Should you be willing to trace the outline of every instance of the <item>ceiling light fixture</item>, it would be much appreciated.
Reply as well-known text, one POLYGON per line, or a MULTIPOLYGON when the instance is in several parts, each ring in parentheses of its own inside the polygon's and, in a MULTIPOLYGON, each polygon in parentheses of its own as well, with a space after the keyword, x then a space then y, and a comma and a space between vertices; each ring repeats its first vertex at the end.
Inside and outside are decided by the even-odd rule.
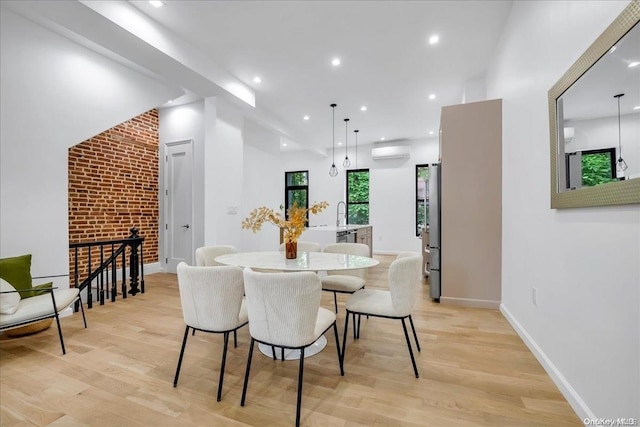
POLYGON ((633 110, 639 110, 640 109, 640 105, 633 107, 633 110))
POLYGON ((332 65, 334 66, 338 66, 342 63, 341 62, 339 58, 334 58, 332 61, 332 65))
POLYGON ((256 83, 261 83, 262 81, 260 77, 258 76, 257 76, 253 78, 253 81, 256 83))
POLYGON ((307 121, 311 118, 307 115, 306 115, 302 118, 307 121))
POLYGON ((381 137, 380 140, 383 141, 385 140, 385 137, 381 137))
POLYGON ((365 106, 363 106, 359 109, 362 111, 367 111, 367 107, 365 106))
POLYGON ((429 38, 429 44, 434 45, 432 44, 437 44, 439 41, 439 37, 438 35, 434 35, 429 38))
POLYGON ((429 131, 429 135, 433 135, 434 133, 434 131, 429 131))
POLYGON ((354 130, 355 136, 355 166, 357 170, 357 161, 358 157, 357 154, 358 140, 358 136, 359 130, 354 130))
POLYGON ((282 144, 283 147, 287 147, 287 144, 285 143, 282 144))
POLYGON ((333 143, 332 148, 333 146, 332 152, 333 150, 333 159, 332 164, 329 171, 329 175, 332 177, 336 177, 338 175, 338 171, 335 165, 335 108, 338 104, 331 104, 332 110, 332 115, 333 143))
POLYGON ((616 172, 616 177, 620 180, 625 180, 625 172, 628 168, 628 167, 622 156, 621 143, 621 129, 620 98, 625 94, 618 94, 613 97, 617 98, 618 108, 618 132, 619 146, 618 155, 619 157, 617 161, 616 172))
POLYGON ((350 119, 349 118, 345 118, 344 120, 345 124, 345 158, 343 162, 343 167, 348 169, 351 165, 351 163, 348 156, 348 123, 350 119))
POLYGON ((153 6, 157 8, 164 6, 164 3, 162 1, 154 0, 150 0, 149 3, 153 6))
POLYGON ((430 94, 429 97, 430 100, 434 100, 436 97, 436 95, 434 94, 430 94))

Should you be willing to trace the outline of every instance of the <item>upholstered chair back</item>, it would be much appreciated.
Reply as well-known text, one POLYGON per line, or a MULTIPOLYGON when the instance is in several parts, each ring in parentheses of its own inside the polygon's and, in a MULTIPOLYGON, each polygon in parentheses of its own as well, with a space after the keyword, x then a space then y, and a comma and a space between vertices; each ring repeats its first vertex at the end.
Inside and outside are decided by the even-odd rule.
MULTIPOLYGON (((332 244, 327 244, 324 248, 323 252, 328 253, 348 254, 369 257, 369 246, 361 243, 334 243, 332 244)), ((345 275, 358 277, 362 279, 366 279, 367 269, 356 269, 354 270, 339 270, 327 272, 328 275, 345 275)))
POLYGON ((321 282, 318 276, 312 272, 266 273, 255 272, 249 268, 244 269, 244 280, 250 331, 251 336, 257 340, 277 346, 290 347, 299 347, 307 345, 316 340, 319 334, 315 330, 321 297, 321 282))
POLYGON ((391 263, 388 274, 389 282, 389 288, 395 314, 399 316, 410 315, 414 304, 415 298, 414 291, 416 285, 420 282, 422 263, 422 255, 416 252, 404 252, 399 254, 395 260, 391 263))
MULTIPOLYGON (((297 244, 297 251, 300 252, 320 252, 322 251, 320 243, 314 242, 298 241, 297 244)), ((283 242, 281 245, 280 243, 279 251, 281 252, 285 251, 285 245, 283 242)))
POLYGON ((229 254, 233 253, 237 253, 238 251, 235 247, 228 245, 218 245, 216 246, 206 246, 198 248, 195 253, 196 259, 196 266, 219 266, 224 265, 215 261, 215 258, 221 255, 229 254))
POLYGON ((234 329, 241 323, 239 317, 242 304, 244 290, 242 268, 233 266, 208 267, 196 266, 189 266, 183 262, 177 266, 178 282, 184 321, 188 326, 209 331, 224 331, 234 329))

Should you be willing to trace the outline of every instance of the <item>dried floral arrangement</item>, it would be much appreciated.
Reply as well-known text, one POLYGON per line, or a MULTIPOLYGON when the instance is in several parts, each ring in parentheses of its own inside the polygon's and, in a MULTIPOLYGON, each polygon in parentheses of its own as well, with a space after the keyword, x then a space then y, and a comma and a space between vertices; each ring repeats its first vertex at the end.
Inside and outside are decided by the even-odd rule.
POLYGON ((298 240, 305 228, 307 220, 306 216, 307 212, 316 214, 322 211, 329 206, 328 202, 324 201, 315 203, 308 208, 299 207, 295 202, 287 211, 288 220, 280 213, 264 206, 259 207, 251 211, 249 216, 242 221, 242 228, 251 230, 255 233, 260 230, 262 226, 265 222, 269 222, 282 229, 285 242, 293 242, 298 240))

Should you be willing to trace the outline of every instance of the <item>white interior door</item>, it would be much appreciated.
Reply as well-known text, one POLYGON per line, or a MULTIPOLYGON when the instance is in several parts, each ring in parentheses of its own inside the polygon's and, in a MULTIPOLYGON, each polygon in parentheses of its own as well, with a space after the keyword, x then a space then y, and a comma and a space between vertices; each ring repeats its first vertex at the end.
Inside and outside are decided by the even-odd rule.
POLYGON ((165 222, 166 240, 165 257, 166 271, 175 273, 178 264, 183 261, 193 266, 193 250, 192 177, 192 144, 190 140, 167 144, 165 152, 165 222))

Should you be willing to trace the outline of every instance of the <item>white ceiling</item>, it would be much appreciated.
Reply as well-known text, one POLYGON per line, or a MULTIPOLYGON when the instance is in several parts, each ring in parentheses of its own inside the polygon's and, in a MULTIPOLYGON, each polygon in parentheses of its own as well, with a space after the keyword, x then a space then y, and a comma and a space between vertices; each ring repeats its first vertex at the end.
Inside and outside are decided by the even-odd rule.
POLYGON ((349 145, 354 143, 352 130, 359 129, 358 143, 425 138, 438 133, 441 106, 462 103, 465 83, 477 90, 492 57, 511 7, 512 1, 164 1, 164 6, 156 9, 146 1, 10 2, 13 9, 92 48, 98 48, 118 59, 185 89, 191 99, 215 95, 229 96, 232 87, 242 91, 250 102, 255 96, 255 109, 242 102, 237 103, 251 120, 275 130, 284 138, 295 142, 294 146, 325 151, 332 144, 331 103, 336 103, 336 143, 345 141, 344 117, 349 117, 349 145), (427 40, 436 33, 441 38, 438 44, 430 45, 427 40), (331 60, 337 56, 341 61, 340 67, 332 67, 331 60), (253 83, 254 76, 262 77, 262 84, 253 83), (367 112, 359 111, 362 105, 367 105, 367 112), (427 98, 433 92, 435 100, 427 98))

